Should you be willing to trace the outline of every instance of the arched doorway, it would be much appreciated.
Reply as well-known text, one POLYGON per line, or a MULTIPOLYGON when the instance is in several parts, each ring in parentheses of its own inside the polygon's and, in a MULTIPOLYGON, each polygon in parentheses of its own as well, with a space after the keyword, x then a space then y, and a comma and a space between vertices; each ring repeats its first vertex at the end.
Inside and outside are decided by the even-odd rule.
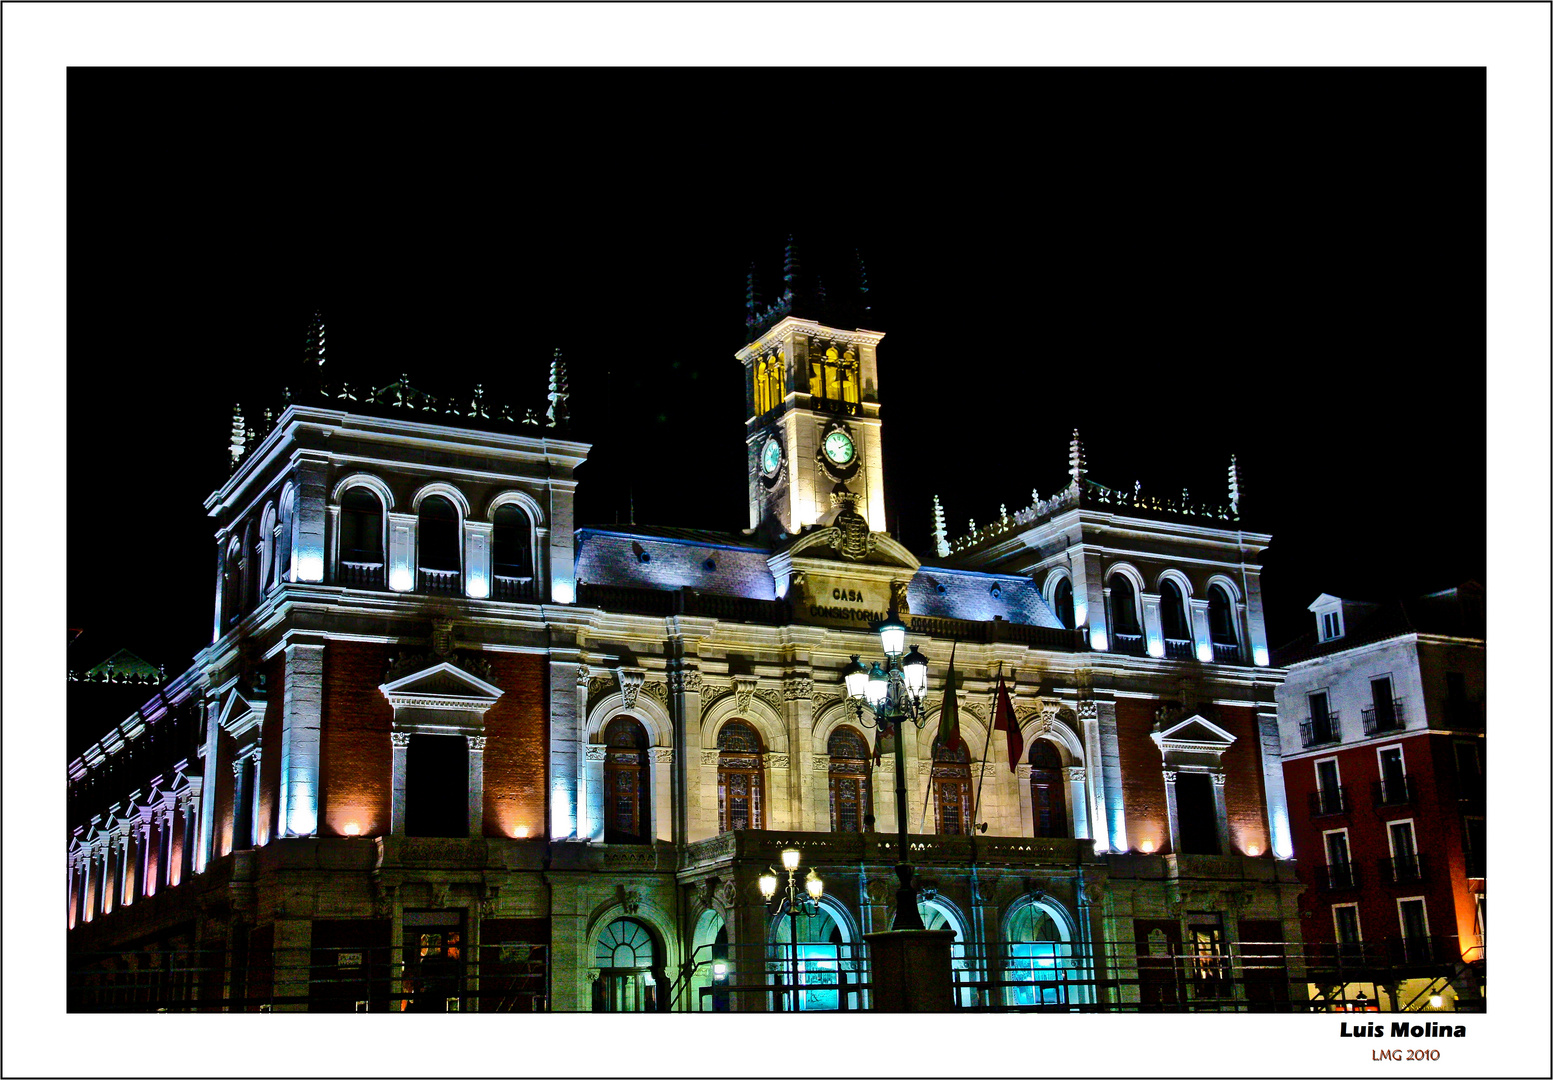
POLYGON ((841 726, 832 733, 827 744, 829 759, 829 795, 831 830, 835 832, 863 832, 868 817, 872 815, 869 753, 867 743, 861 734, 851 727, 841 726))
POLYGON ((735 719, 724 724, 718 735, 718 807, 720 832, 763 828, 763 786, 761 762, 762 747, 758 732, 746 721, 735 719))
MULTIPOLYGON (((962 980, 970 977, 966 956, 968 936, 964 921, 956 910, 940 898, 919 901, 918 908, 926 930, 940 930, 947 929, 955 932, 956 937, 951 946, 951 967, 962 980)), ((976 1004, 976 990, 968 987, 962 989, 959 994, 961 1006, 972 1006, 976 1004)))
POLYGON ((1031 771, 1031 808, 1035 837, 1069 837, 1064 776, 1060 752, 1052 742, 1042 737, 1032 741, 1029 756, 1031 771))
POLYGON ((1007 949, 1005 979, 1014 984, 1006 988, 1006 1003, 1010 1005, 1062 1005, 1081 1000, 1075 989, 1069 985, 1074 973, 1074 961, 1070 933, 1066 918, 1049 908, 1046 901, 1027 900, 1010 913, 1005 930, 1007 949))
POLYGON ((593 989, 593 1011, 616 1012, 658 1011, 662 1006, 662 994, 668 989, 662 979, 662 963, 653 936, 646 926, 638 920, 621 917, 610 922, 598 936, 593 962, 600 972, 593 989))
POLYGON ((651 837, 647 798, 649 785, 648 752, 648 737, 642 725, 631 717, 619 716, 610 721, 604 732, 606 751, 603 782, 605 817, 605 843, 640 844, 650 842, 651 837))
MULTIPOLYGON (((797 914, 794 928, 789 928, 789 917, 785 912, 770 921, 768 933, 768 980, 789 989, 793 971, 792 930, 797 932, 798 1006, 799 1011, 833 1011, 839 1009, 838 972, 843 969, 855 974, 850 932, 845 915, 828 897, 819 902, 817 913, 813 915, 797 914)), ((790 1009, 792 999, 789 993, 783 995, 782 1010, 790 1009)), ((849 1008, 859 1007, 857 996, 849 998, 849 1008)))

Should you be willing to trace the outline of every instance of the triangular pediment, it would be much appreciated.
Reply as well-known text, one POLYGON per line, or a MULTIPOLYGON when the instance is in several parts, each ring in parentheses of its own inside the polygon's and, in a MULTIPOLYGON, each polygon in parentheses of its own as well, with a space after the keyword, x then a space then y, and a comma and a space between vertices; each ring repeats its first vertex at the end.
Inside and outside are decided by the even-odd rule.
POLYGON ((1162 750, 1200 751, 1213 752, 1225 750, 1235 741, 1235 736, 1200 715, 1194 714, 1172 723, 1169 727, 1154 733, 1151 737, 1162 750))
POLYGON ((444 661, 382 685, 379 689, 392 700, 395 696, 434 697, 467 700, 488 705, 501 696, 502 690, 449 661, 444 661))
POLYGON ((221 705, 218 716, 218 727, 235 735, 241 734, 255 724, 262 723, 266 705, 265 696, 235 685, 227 694, 221 705))

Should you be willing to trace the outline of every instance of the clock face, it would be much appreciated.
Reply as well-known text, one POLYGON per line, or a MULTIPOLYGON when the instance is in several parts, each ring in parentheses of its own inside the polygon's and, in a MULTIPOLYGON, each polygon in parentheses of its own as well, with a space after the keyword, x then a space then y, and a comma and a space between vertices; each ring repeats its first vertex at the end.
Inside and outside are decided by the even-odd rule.
POLYGON ((824 453, 829 460, 838 465, 846 465, 853 459, 855 452, 854 444, 848 435, 843 431, 837 430, 831 432, 824 440, 823 447, 824 453))
POLYGON ((782 446, 776 438, 769 438, 764 444, 760 457, 762 471, 768 476, 774 474, 780 466, 782 458, 782 446))

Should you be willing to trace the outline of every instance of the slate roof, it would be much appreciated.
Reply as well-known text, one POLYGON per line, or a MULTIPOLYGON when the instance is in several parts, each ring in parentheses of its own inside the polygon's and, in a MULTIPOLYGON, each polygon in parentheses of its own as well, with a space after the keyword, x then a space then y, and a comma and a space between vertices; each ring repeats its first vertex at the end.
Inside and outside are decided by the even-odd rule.
POLYGON ((908 598, 912 614, 983 622, 999 618, 1011 623, 1062 629, 1062 624, 1030 579, 1016 576, 955 570, 923 565, 908 586, 908 598))
POLYGON ((577 557, 576 572, 579 583, 673 590, 688 587, 705 593, 765 600, 775 600, 775 584, 767 562, 767 551, 762 542, 744 534, 653 526, 629 526, 625 529, 586 527, 576 530, 577 557))
POLYGON ((1314 630, 1275 650, 1272 659, 1274 666, 1285 666, 1339 653, 1361 646, 1413 633, 1421 633, 1482 640, 1486 634, 1484 591, 1475 581, 1460 586, 1404 601, 1391 601, 1378 605, 1374 611, 1348 624, 1342 637, 1322 642, 1314 630))

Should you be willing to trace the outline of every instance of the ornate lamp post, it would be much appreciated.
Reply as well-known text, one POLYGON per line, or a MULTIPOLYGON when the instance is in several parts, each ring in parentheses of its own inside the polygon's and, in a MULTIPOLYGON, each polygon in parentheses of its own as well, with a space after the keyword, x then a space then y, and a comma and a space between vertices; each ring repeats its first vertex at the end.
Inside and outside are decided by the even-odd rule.
MULTIPOLYGON (((811 917, 819 913, 818 902, 823 894, 823 882, 814 869, 810 869, 802 884, 807 896, 799 894, 797 873, 801 858, 800 850, 790 848, 781 852, 781 862, 787 874, 786 889, 777 900, 776 913, 779 918, 785 909, 788 918, 791 958, 792 1011, 799 1011, 799 982, 796 917, 799 912, 811 917)), ((759 886, 768 905, 777 896, 778 886, 777 872, 774 868, 759 877, 759 886)))
POLYGON ((888 619, 877 627, 886 658, 883 668, 876 662, 866 668, 855 654, 844 673, 847 692, 860 725, 878 728, 882 734, 895 733, 895 765, 899 858, 896 871, 900 880, 893 930, 925 930, 918 907, 909 856, 908 831, 908 805, 901 731, 903 722, 910 722, 920 729, 926 721, 923 699, 926 690, 928 661, 912 645, 910 654, 903 657, 906 627, 899 621, 893 606, 888 619))

